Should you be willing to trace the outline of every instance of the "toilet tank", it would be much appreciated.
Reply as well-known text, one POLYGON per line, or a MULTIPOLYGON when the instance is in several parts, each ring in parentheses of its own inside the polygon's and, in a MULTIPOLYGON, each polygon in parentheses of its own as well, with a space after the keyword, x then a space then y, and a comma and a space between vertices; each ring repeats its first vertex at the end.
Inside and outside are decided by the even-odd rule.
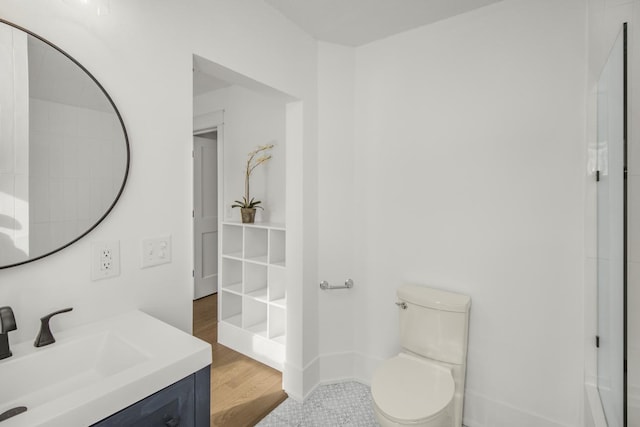
POLYGON ((468 334, 468 321, 471 302, 470 297, 463 295, 411 284, 406 284, 399 287, 397 294, 400 301, 406 303, 406 308, 400 310, 400 341, 403 348, 424 357, 452 364, 464 364, 466 359, 468 334))

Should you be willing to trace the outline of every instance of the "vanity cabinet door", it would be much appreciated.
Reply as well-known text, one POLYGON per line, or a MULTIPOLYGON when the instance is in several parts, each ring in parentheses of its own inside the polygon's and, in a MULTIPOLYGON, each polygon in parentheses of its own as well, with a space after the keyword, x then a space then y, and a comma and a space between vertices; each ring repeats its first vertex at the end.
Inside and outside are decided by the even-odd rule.
POLYGON ((142 427, 195 427, 195 401, 194 376, 192 375, 109 417, 97 423, 94 427, 125 427, 129 426, 142 427))
POLYGON ((210 418, 210 365, 191 375, 112 415, 93 425, 93 427, 208 427, 210 418))

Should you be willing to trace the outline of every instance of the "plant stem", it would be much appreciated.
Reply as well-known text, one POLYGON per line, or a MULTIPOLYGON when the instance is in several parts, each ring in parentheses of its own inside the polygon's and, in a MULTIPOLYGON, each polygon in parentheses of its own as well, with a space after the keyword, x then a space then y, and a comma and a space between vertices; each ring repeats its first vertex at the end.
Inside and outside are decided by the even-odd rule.
POLYGON ((249 191, 250 171, 250 166, 249 168, 250 159, 247 163, 247 167, 245 177, 245 203, 249 204, 250 199, 249 198, 249 191))
POLYGON ((253 170, 254 169, 261 164, 266 162, 273 157, 269 154, 261 157, 260 156, 252 166, 252 163, 257 154, 273 148, 274 144, 267 144, 269 145, 260 146, 255 150, 249 153, 249 157, 247 161, 245 175, 245 205, 250 205, 250 195, 249 186, 250 176, 253 170))

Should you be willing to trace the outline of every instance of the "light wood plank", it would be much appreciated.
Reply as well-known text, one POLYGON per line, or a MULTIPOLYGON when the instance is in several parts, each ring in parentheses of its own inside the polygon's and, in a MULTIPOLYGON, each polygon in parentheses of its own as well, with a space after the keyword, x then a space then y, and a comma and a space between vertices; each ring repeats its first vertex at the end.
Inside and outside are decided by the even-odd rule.
POLYGON ((217 296, 216 294, 194 301, 193 308, 193 335, 212 344, 211 388, 211 426, 219 427, 250 427, 256 424, 283 401, 288 397, 282 389, 282 376, 280 372, 217 343, 217 296))

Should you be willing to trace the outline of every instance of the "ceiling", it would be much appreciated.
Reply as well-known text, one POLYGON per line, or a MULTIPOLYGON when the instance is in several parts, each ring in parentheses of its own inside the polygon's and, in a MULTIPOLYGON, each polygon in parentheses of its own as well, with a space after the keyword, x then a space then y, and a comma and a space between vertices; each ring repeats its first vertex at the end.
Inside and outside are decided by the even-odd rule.
MULTIPOLYGON (((319 40, 349 46, 360 46, 405 31, 445 19, 497 2, 502 0, 263 0, 268 4, 278 10, 286 17, 312 36, 319 40)), ((205 59, 194 60, 194 95, 198 95, 228 86, 232 84, 229 80, 221 77, 216 70, 209 70, 210 66, 205 59)))
POLYGON ((198 95, 224 88, 231 85, 231 83, 221 79, 203 69, 202 68, 200 63, 194 60, 193 69, 193 94, 198 95))
POLYGON ((319 40, 350 46, 359 46, 402 32, 454 16, 497 2, 502 0, 265 0, 265 2, 278 10, 291 21, 319 40))

